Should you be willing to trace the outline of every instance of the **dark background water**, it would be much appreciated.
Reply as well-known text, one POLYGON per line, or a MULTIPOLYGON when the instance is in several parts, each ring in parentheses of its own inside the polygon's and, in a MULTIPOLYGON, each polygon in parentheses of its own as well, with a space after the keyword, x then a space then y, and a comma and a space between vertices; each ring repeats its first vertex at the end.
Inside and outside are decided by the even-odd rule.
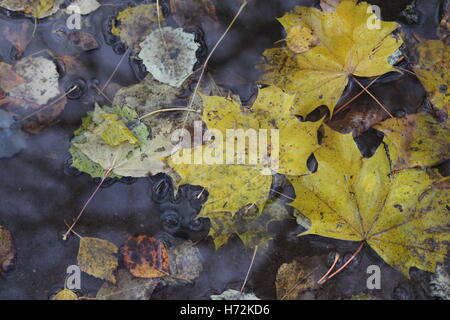
MULTIPOLYGON (((97 83, 102 88, 121 58, 105 41, 103 29, 104 20, 117 13, 119 3, 126 6, 122 1, 99 1, 105 5, 88 17, 91 22, 90 30, 100 44, 100 48, 84 53, 53 31, 64 28, 65 18, 52 17, 39 21, 34 38, 26 50, 24 56, 47 48, 54 54, 76 55, 87 69, 79 75, 89 87, 81 99, 68 101, 64 111, 55 124, 36 135, 29 135, 26 149, 10 159, 0 159, 0 224, 12 232, 17 255, 13 268, 8 272, 0 275, 0 299, 47 299, 53 293, 63 287, 67 265, 75 264, 79 239, 74 236, 64 243, 60 235, 66 230, 65 221, 72 221, 95 188, 95 184, 88 175, 71 175, 65 163, 69 157, 68 147, 72 134, 88 111, 92 110, 95 99, 105 103, 90 85, 97 83)), ((283 30, 275 19, 296 5, 319 5, 315 0, 280 0, 276 1, 250 0, 249 4, 214 55, 208 68, 217 83, 238 93, 245 102, 255 93, 255 83, 259 75, 254 67, 264 49, 272 47, 274 42, 283 38, 283 30)), ((163 230, 160 217, 161 206, 154 203, 149 193, 149 178, 140 178, 132 184, 118 182, 101 189, 89 206, 74 230, 81 235, 106 239, 120 246, 124 241, 125 233, 154 235, 163 230)), ((183 235, 199 241, 204 269, 199 279, 191 286, 159 287, 153 295, 154 299, 205 299, 228 288, 240 289, 254 250, 245 249, 238 238, 232 238, 227 245, 215 251, 211 239, 205 237, 207 230, 183 235)), ((270 224, 269 230, 274 239, 267 250, 258 254, 245 291, 254 291, 261 299, 276 299, 274 282, 278 266, 298 256, 327 255, 331 252, 352 253, 358 244, 311 236, 296 238, 299 228, 293 219, 270 224)), ((321 288, 316 298, 344 298, 366 290, 366 266, 377 263, 382 269, 382 289, 372 293, 381 298, 430 298, 426 285, 429 274, 413 269, 411 281, 386 264, 367 246, 361 253, 357 263, 321 288)), ((439 18, 439 0, 418 1, 417 9, 421 19, 417 24, 407 26, 399 14, 411 0, 390 1, 374 0, 382 9, 383 19, 400 21, 409 31, 433 39, 439 18)), ((221 28, 204 28, 203 42, 210 50, 240 7, 240 0, 216 1, 221 28)), ((120 66, 105 93, 112 99, 117 88, 139 82, 127 57, 120 66)), ((82 274, 82 294, 92 297, 104 281, 82 274)), ((8 26, 18 26, 25 18, 18 14, 11 16, 3 9, 0 13, 0 30, 8 26)), ((0 41, 0 61, 13 63, 10 43, 0 41)), ((64 86, 74 80, 73 75, 61 77, 60 84, 64 86)), ((193 210, 187 206, 181 205, 176 210, 193 210)))

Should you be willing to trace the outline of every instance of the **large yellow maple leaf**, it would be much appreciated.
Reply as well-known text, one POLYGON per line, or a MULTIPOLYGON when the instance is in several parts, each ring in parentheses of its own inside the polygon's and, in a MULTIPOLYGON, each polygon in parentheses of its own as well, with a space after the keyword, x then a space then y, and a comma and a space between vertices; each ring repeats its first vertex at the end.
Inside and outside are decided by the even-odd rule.
POLYGON ((365 241, 385 261, 409 277, 409 267, 416 267, 434 273, 437 264, 444 260, 448 250, 450 217, 448 211, 449 181, 441 177, 437 171, 425 171, 418 169, 404 169, 391 176, 389 160, 385 151, 381 146, 371 158, 362 158, 350 134, 342 135, 325 126, 325 133, 322 147, 314 153, 318 163, 318 170, 313 174, 301 177, 290 178, 296 193, 296 200, 291 204, 311 221, 311 227, 304 234, 313 234, 337 239, 353 241, 365 241))
POLYGON ((349 0, 341 2, 334 12, 326 13, 315 8, 305 7, 296 7, 294 11, 286 14, 279 20, 287 32, 287 47, 267 49, 264 53, 267 63, 261 67, 265 73, 261 82, 276 85, 287 92, 296 94, 296 102, 293 111, 297 114, 305 116, 321 105, 326 105, 332 113, 348 82, 351 75, 362 77, 372 77, 396 70, 388 61, 388 57, 394 53, 401 45, 402 41, 397 39, 391 34, 397 27, 397 23, 380 21, 379 28, 370 29, 370 21, 372 13, 367 2, 357 4, 357 0, 349 0))
POLYGON ((448 45, 442 41, 438 40, 429 40, 420 44, 418 49, 419 53, 419 63, 414 68, 415 73, 425 88, 433 105, 448 114, 450 110, 450 92, 449 94, 450 80, 449 72, 450 66, 450 50, 448 45))
POLYGON ((319 146, 317 142, 317 131, 322 121, 314 122, 301 122, 290 113, 294 97, 275 87, 267 87, 259 91, 257 99, 251 108, 241 107, 234 99, 215 96, 202 96, 204 104, 202 118, 209 130, 215 130, 215 134, 220 133, 221 137, 216 136, 212 143, 187 150, 192 156, 199 152, 203 161, 188 161, 188 163, 174 160, 182 157, 187 149, 181 149, 169 159, 169 164, 182 177, 178 184, 189 184, 200 185, 208 189, 210 195, 204 207, 204 213, 226 211, 234 213, 245 206, 256 204, 261 211, 269 191, 272 180, 271 172, 263 174, 261 170, 268 169, 273 162, 265 164, 259 152, 261 139, 260 130, 278 130, 279 136, 279 148, 275 148, 273 137, 269 133, 267 138, 268 144, 266 149, 273 153, 268 155, 279 161, 277 168, 270 167, 276 172, 285 174, 298 175, 309 173, 307 166, 307 159, 319 146), (243 130, 235 136, 238 141, 245 142, 245 149, 234 148, 234 139, 229 139, 229 130, 243 130), (254 142, 248 140, 246 134, 247 130, 253 130, 258 138, 257 147, 254 142), (234 163, 227 163, 226 154, 232 152, 234 163), (237 158, 241 155, 245 157, 245 163, 238 163, 237 158), (257 163, 248 163, 252 154, 257 159, 257 163), (233 151, 223 139, 231 140, 233 144, 233 151), (279 153, 275 155, 275 149, 279 149, 279 153))

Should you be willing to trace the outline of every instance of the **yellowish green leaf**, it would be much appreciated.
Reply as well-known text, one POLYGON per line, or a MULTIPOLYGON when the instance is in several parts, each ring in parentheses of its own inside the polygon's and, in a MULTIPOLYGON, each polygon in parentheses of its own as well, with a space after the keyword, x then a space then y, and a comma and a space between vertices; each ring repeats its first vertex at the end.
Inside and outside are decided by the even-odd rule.
POLYGON ((82 271, 95 277, 109 281, 116 284, 116 278, 115 273, 118 266, 118 260, 117 256, 118 251, 118 247, 109 241, 97 238, 87 237, 81 237, 77 259, 78 265, 82 271))
POLYGON ((79 300, 78 295, 74 292, 68 289, 64 289, 60 291, 57 294, 52 297, 52 300, 79 300))

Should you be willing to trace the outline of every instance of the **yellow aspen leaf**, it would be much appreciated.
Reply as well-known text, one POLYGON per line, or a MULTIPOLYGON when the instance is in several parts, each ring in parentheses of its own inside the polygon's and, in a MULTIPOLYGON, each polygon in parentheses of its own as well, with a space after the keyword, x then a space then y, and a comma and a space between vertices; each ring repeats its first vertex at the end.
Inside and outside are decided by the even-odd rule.
POLYGON ((109 281, 116 284, 116 278, 115 273, 118 266, 118 260, 117 256, 118 251, 118 247, 109 241, 97 238, 89 237, 81 237, 77 259, 79 268, 84 272, 95 277, 109 281))
POLYGON ((319 43, 319 39, 316 35, 312 33, 312 30, 305 26, 298 25, 291 28, 288 38, 286 39, 289 49, 296 53, 302 53, 310 49, 315 46, 319 43))
POLYGON ((362 77, 372 77, 396 70, 388 61, 388 57, 394 53, 401 45, 402 41, 397 39, 391 34, 397 27, 397 23, 380 21, 380 28, 373 28, 368 23, 372 13, 367 2, 357 3, 357 0, 347 0, 340 3, 334 12, 327 13, 311 7, 297 7, 291 12, 287 13, 279 20, 287 32, 289 40, 291 31, 299 28, 309 28, 320 43, 309 50, 299 53, 292 50, 293 44, 288 42, 288 47, 267 49, 264 53, 267 63, 261 67, 265 73, 261 82, 275 85, 289 93, 297 94, 293 112, 300 115, 305 116, 321 105, 326 105, 332 113, 348 82, 351 75, 362 77))
POLYGON ((399 119, 397 118, 389 119, 375 126, 376 129, 382 131, 385 135, 384 141, 388 144, 390 159, 392 163, 392 170, 398 170, 416 167, 428 167, 436 165, 444 161, 450 157, 450 149, 448 143, 448 138, 450 131, 450 121, 447 120, 441 123, 429 114, 411 114, 404 118, 399 119))
POLYGON ((96 133, 110 146, 117 146, 125 142, 129 142, 130 144, 134 144, 138 143, 138 140, 133 134, 125 125, 123 121, 118 121, 118 114, 102 114, 101 117, 105 120, 93 131, 96 133))
POLYGON ((405 169, 391 176, 388 158, 383 148, 379 147, 375 154, 370 158, 362 158, 350 134, 342 135, 325 126, 324 147, 314 153, 318 163, 318 170, 312 175, 290 178, 296 193, 296 200, 291 204, 311 221, 311 228, 300 235, 313 234, 342 240, 357 241, 364 241, 385 261, 409 278, 409 267, 415 267, 435 273, 436 264, 444 261, 448 250, 450 217, 448 213, 449 181, 442 178, 436 170, 428 171, 417 169, 405 169))
POLYGON ((450 69, 450 53, 449 46, 441 40, 427 40, 419 45, 419 63, 414 68, 415 73, 425 88, 432 103, 435 107, 449 114, 450 108, 450 95, 449 91, 450 83, 450 79, 448 70, 450 69))
POLYGON ((78 295, 74 292, 68 289, 64 289, 60 291, 56 294, 56 295, 52 297, 52 300, 79 300, 78 295))

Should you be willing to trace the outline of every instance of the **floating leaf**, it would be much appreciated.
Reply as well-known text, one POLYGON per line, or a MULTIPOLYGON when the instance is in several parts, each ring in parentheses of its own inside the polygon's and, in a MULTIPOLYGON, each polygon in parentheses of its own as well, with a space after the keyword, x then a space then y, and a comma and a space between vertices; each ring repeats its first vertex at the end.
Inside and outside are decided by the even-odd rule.
POLYGON ((82 126, 75 132, 75 136, 71 143, 70 151, 73 159, 72 163, 74 167, 95 177, 103 177, 105 172, 111 169, 112 177, 128 176, 135 177, 141 177, 162 172, 167 172, 168 168, 162 159, 170 154, 170 136, 159 135, 150 140, 147 127, 139 121, 136 112, 129 108, 125 107, 120 108, 116 107, 111 108, 107 107, 101 108, 97 106, 94 111, 89 113, 83 120, 82 126))
POLYGON ((93 12, 98 9, 101 5, 97 0, 72 0, 71 4, 66 8, 67 13, 71 14, 73 13, 77 13, 83 15, 89 14, 89 13, 93 12))
POLYGON ((127 236, 127 241, 123 247, 123 252, 124 264, 133 276, 141 278, 158 278, 170 274, 170 269, 168 253, 163 243, 155 238, 144 235, 140 235, 138 236, 127 236))
POLYGON ((449 46, 442 41, 438 40, 427 40, 419 45, 418 51, 420 56, 418 65, 414 66, 414 71, 428 93, 430 99, 435 107, 449 114, 450 108, 450 95, 449 91, 450 83, 449 73, 450 65, 450 53, 449 46))
POLYGON ((448 145, 448 137, 450 133, 450 121, 447 120, 441 123, 430 115, 424 114, 413 114, 400 119, 397 118, 389 119, 373 127, 383 132, 386 136, 385 140, 389 149, 390 159, 393 165, 393 170, 398 170, 416 167, 428 167, 436 165, 450 158, 450 151, 448 145))
POLYGON ((170 27, 165 27, 160 29, 155 30, 149 35, 145 39, 140 45, 142 49, 139 54, 139 58, 142 59, 147 70, 159 81, 175 87, 180 87, 187 78, 192 74, 194 65, 197 61, 196 52, 200 45, 196 43, 194 34, 184 32, 182 28, 174 29, 170 27))
POLYGON ((34 17, 39 19, 47 17, 57 12, 60 6, 65 0, 0 0, 0 6, 12 11, 19 11, 24 12, 26 16, 34 17))
MULTIPOLYGON (((143 41, 145 37, 149 35, 152 31, 158 27, 157 4, 143 4, 133 7, 129 7, 119 13, 116 18, 117 23, 114 23, 111 30, 112 34, 117 36, 127 45, 137 52, 139 51, 139 43, 143 41)), ((160 19, 163 20, 162 11, 160 8, 160 19)))
POLYGON ((12 263, 15 257, 15 250, 11 233, 6 229, 4 227, 0 226, 0 274, 5 271, 8 270, 12 263))
POLYGON ((80 244, 77 259, 78 265, 82 271, 95 277, 109 281, 116 284, 116 278, 115 273, 118 266, 118 260, 116 255, 118 252, 118 247, 109 241, 101 239, 89 237, 82 237, 80 240, 80 244))
POLYGON ((409 277, 409 267, 416 267, 434 273, 437 264, 443 261, 447 253, 450 236, 448 229, 450 222, 448 213, 449 183, 440 176, 437 170, 425 171, 417 169, 405 169, 391 176, 388 158, 383 148, 379 147, 375 154, 370 159, 363 159, 350 134, 342 135, 325 126, 323 146, 314 153, 318 163, 318 169, 314 174, 289 178, 295 190, 296 200, 291 204, 312 221, 311 228, 302 234, 313 234, 347 241, 364 241, 388 263, 409 277))
POLYGON ((52 297, 52 300, 79 300, 78 295, 74 292, 68 289, 64 289, 60 291, 57 294, 52 297))
POLYGON ((21 77, 28 81, 20 84, 9 90, 9 96, 14 98, 23 100, 29 103, 39 105, 44 105, 60 94, 58 81, 59 75, 57 71, 56 66, 52 61, 42 57, 27 57, 18 61, 13 70, 21 77))
POLYGON ((326 105, 332 113, 348 82, 351 75, 362 77, 372 77, 396 70, 388 61, 388 57, 394 53, 401 45, 402 41, 397 39, 391 34, 397 27, 397 23, 380 21, 380 29, 369 29, 367 24, 369 17, 367 11, 369 4, 365 2, 359 3, 355 0, 350 0, 341 2, 334 12, 326 13, 312 7, 296 7, 294 11, 286 14, 279 20, 287 32, 288 47, 270 49, 263 52, 268 62, 262 67, 265 72, 262 82, 275 85, 289 93, 297 94, 293 112, 305 116, 321 105, 326 105), (296 46, 291 40, 300 39, 299 47, 311 46, 312 42, 319 42, 314 47, 301 53, 297 53, 288 48, 296 46), (294 33, 300 33, 304 37, 299 37, 294 33), (306 43, 304 38, 310 39, 306 43))

